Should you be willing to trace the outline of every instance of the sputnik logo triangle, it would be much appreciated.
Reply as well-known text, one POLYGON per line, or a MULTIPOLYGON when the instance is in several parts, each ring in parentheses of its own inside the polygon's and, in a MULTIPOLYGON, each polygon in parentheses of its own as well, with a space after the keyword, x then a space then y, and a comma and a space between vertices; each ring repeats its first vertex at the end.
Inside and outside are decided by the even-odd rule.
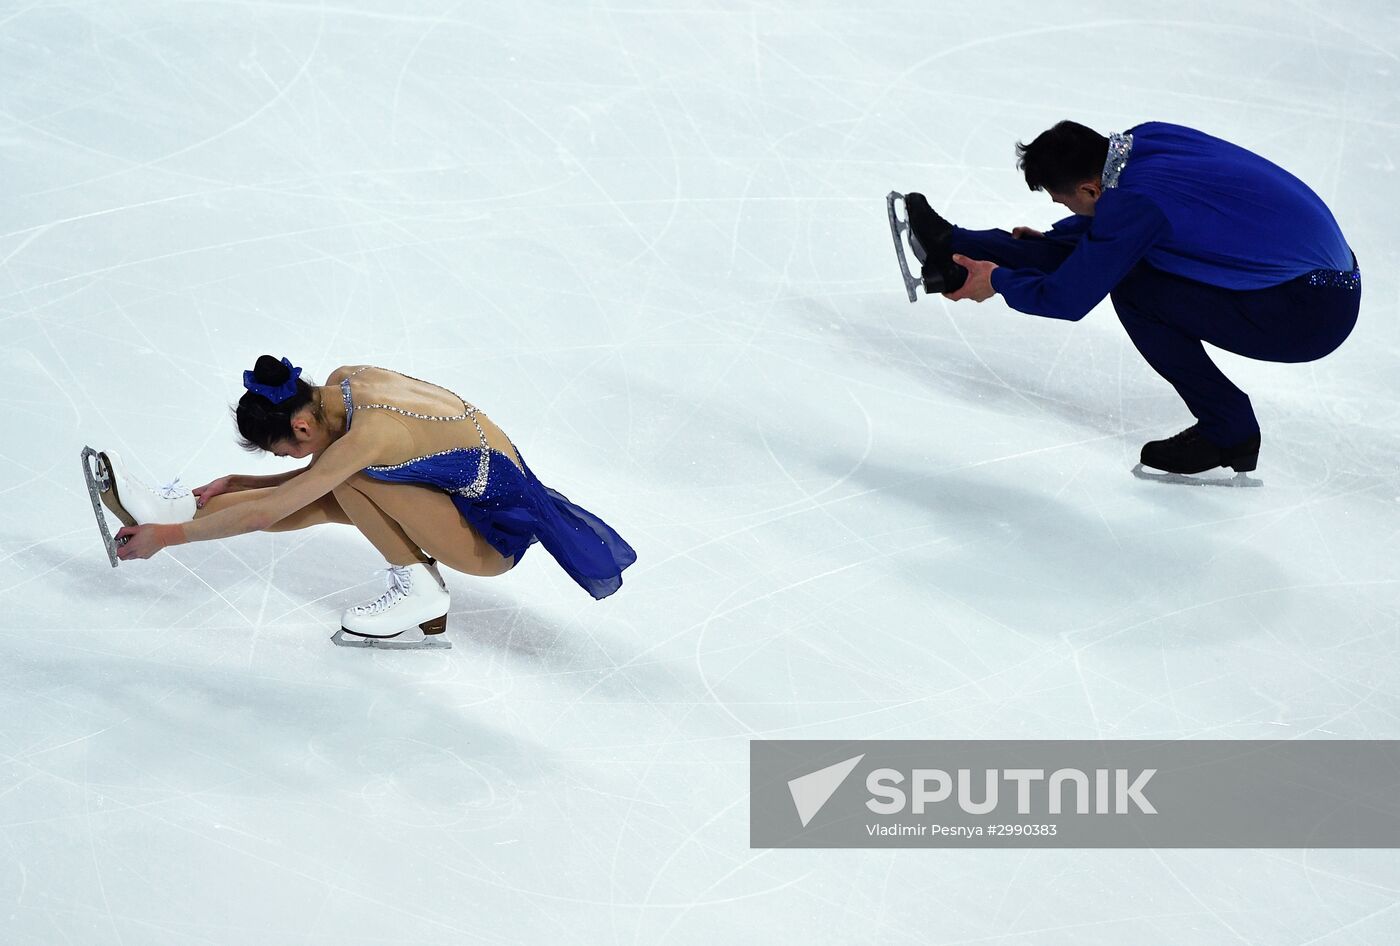
POLYGON ((788 786, 802 825, 804 829, 834 794, 865 755, 861 755, 788 781, 788 786))

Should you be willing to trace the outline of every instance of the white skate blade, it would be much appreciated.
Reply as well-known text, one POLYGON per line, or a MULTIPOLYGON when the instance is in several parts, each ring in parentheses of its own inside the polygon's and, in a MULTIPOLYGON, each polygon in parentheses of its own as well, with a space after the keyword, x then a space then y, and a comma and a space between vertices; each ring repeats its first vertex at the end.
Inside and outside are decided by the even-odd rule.
POLYGON ((906 219, 900 219, 896 212, 896 200, 903 202, 905 198, 903 194, 893 191, 887 195, 887 206, 888 218, 897 258, 909 301, 913 303, 917 301, 917 289, 922 284, 920 280, 911 275, 906 255, 903 235, 909 232, 906 207, 906 219))
POLYGON ((402 639, 401 635, 393 638, 372 638, 359 636, 340 628, 330 639, 332 643, 344 647, 395 650, 445 650, 453 648, 451 642, 442 635, 426 635, 419 639, 402 639))
POLYGON ((1220 475, 1190 475, 1150 470, 1139 463, 1132 470, 1133 475, 1140 479, 1179 485, 1230 487, 1234 488, 1263 486, 1263 481, 1242 472, 1236 473, 1232 476, 1220 475))
MULTIPOLYGON (((97 451, 85 445, 80 455, 85 480, 96 520, 112 567, 117 567, 119 562, 116 552, 118 544, 112 537, 100 497, 102 486, 99 480, 103 478, 93 464, 101 464, 97 451)), ((121 544, 126 544, 124 539, 121 544)))

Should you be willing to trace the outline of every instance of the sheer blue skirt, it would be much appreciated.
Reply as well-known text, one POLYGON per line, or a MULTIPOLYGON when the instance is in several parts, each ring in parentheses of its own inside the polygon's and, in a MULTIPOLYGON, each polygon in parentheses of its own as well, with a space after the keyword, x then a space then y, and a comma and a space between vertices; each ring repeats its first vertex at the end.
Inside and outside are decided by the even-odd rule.
POLYGON ((469 448, 421 458, 399 466, 365 468, 366 475, 387 482, 406 482, 435 486, 446 491, 465 520, 500 554, 518 561, 537 540, 575 581, 597 600, 609 596, 622 585, 622 571, 635 562, 636 552, 611 526, 560 493, 543 485, 522 461, 519 468, 505 455, 488 447, 488 463, 481 464, 481 448, 469 448))

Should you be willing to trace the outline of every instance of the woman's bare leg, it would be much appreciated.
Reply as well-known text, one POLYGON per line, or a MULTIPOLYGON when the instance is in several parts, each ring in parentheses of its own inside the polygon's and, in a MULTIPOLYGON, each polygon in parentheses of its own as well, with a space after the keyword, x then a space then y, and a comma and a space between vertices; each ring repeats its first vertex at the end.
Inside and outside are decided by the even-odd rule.
MULTIPOLYGON (((514 560, 500 555, 481 535, 464 520, 448 495, 434 488, 412 484, 384 483, 359 473, 331 493, 281 519, 267 530, 273 532, 292 531, 329 523, 352 525, 359 529, 390 565, 409 565, 432 558, 459 572, 486 577, 502 574, 514 566, 514 560)), ((226 493, 215 496, 196 512, 195 518, 268 494, 269 488, 226 493)))
POLYGON ((514 560, 501 555, 463 518, 447 494, 435 488, 421 485, 377 481, 360 472, 333 492, 340 506, 392 565, 406 565, 432 558, 457 571, 483 577, 499 575, 513 567, 514 560))
MULTIPOLYGON (((350 525, 354 524, 333 494, 328 494, 285 517, 264 531, 277 532, 292 531, 329 523, 350 525)), ((264 496, 271 492, 272 487, 219 494, 212 498, 196 511, 196 519, 213 512, 264 496)))
POLYGON ((333 489, 333 497, 359 530, 384 557, 390 565, 402 566, 425 562, 431 557, 422 550, 419 544, 409 537, 395 520, 390 517, 372 501, 347 483, 333 489))

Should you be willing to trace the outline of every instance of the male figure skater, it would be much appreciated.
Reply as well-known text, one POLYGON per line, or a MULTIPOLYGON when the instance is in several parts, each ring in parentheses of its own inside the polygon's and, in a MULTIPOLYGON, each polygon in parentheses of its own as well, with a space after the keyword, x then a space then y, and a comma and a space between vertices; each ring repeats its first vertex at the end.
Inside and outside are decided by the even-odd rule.
POLYGON ((1249 399, 1212 363, 1201 342, 1254 359, 1287 363, 1312 361, 1333 352, 1351 332, 1359 311, 1360 271, 1331 211, 1311 189, 1283 169, 1239 146, 1183 126, 1151 122, 1106 137, 1083 125, 1064 120, 1017 149, 1019 165, 1031 190, 1044 191, 1074 214, 1043 233, 1030 229, 973 231, 950 225, 917 193, 905 198, 912 248, 921 261, 924 291, 979 302, 999 293, 1012 308, 1033 315, 1076 321, 1108 295, 1126 331, 1147 362, 1175 388, 1198 423, 1178 434, 1143 446, 1141 464, 1173 474, 1194 474, 1226 465, 1241 473, 1256 469, 1260 430, 1249 399))

